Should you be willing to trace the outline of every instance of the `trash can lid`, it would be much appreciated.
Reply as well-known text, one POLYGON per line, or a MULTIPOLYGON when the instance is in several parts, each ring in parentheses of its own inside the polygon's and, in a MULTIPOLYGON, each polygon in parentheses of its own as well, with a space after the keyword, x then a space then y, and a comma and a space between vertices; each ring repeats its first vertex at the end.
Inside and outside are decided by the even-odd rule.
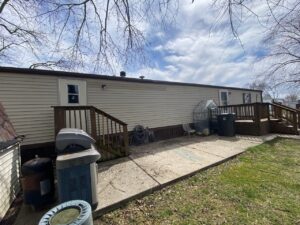
POLYGON ((37 157, 37 158, 32 159, 24 163, 21 168, 21 171, 23 175, 30 175, 39 172, 41 172, 49 168, 52 168, 52 162, 50 158, 41 158, 37 157))
POLYGON ((96 148, 92 145, 90 149, 79 152, 67 154, 59 155, 56 160, 56 168, 59 169, 63 169, 75 166, 89 164, 97 161, 101 157, 99 152, 95 149, 96 148))
POLYGON ((60 130, 56 137, 56 141, 55 143, 58 153, 64 153, 70 145, 77 145, 82 147, 82 149, 89 149, 91 145, 95 143, 95 140, 88 134, 84 131, 79 129, 71 128, 65 128, 60 130))

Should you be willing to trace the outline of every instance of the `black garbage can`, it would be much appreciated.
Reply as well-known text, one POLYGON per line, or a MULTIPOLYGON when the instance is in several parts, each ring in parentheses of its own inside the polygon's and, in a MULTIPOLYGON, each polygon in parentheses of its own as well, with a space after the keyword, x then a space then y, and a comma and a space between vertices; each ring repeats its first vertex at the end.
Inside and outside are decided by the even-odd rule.
POLYGON ((21 181, 23 190, 24 203, 32 206, 32 208, 37 209, 44 206, 46 204, 52 203, 54 200, 54 180, 53 167, 52 162, 50 158, 39 158, 37 157, 23 164, 21 169, 22 175, 21 181))
POLYGON ((221 114, 217 116, 218 130, 218 135, 223 136, 227 136, 232 137, 230 136, 235 136, 235 123, 234 125, 235 119, 235 114, 227 113, 225 114, 221 114))

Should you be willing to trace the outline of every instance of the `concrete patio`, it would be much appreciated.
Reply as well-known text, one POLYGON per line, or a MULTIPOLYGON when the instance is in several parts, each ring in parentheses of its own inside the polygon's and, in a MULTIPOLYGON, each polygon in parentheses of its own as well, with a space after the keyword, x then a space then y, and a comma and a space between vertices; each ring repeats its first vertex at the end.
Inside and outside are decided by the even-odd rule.
MULTIPOLYGON (((172 183, 185 178, 207 168, 223 162, 243 152, 249 147, 257 145, 267 140, 273 139, 277 135, 272 135, 256 137, 244 136, 239 136, 228 138, 213 135, 206 137, 184 137, 157 142, 141 146, 131 148, 131 156, 102 163, 99 164, 98 183, 98 197, 99 203, 98 207, 94 212, 94 217, 98 217, 109 211, 119 207, 131 200, 145 195, 172 183)), ((29 206, 23 205, 16 219, 15 225, 32 224, 37 224, 42 215, 52 206, 47 207, 46 209, 38 212, 33 212, 29 206)), ((285 137, 293 137, 290 134, 285 137)))

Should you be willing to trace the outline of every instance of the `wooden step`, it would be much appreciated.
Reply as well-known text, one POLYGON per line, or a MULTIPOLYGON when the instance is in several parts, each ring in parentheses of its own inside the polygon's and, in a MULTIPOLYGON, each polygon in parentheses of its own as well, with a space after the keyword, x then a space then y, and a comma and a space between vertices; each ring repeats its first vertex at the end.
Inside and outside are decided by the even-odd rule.
POLYGON ((270 118, 270 121, 273 121, 278 122, 283 120, 276 118, 275 118, 270 118))
POLYGON ((275 133, 288 134, 298 134, 300 133, 295 131, 293 126, 289 124, 285 124, 285 122, 281 121, 272 121, 271 119, 270 124, 270 128, 271 132, 275 133))

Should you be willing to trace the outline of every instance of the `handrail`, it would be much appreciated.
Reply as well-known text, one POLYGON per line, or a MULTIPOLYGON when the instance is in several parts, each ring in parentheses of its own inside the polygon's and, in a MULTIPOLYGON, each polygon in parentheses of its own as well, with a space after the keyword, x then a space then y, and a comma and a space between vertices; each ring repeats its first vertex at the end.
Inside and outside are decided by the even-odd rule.
POLYGON ((84 130, 92 136, 96 141, 96 145, 102 156, 100 160, 107 160, 113 158, 128 155, 128 131, 126 123, 103 111, 94 106, 52 106, 54 109, 55 135, 63 128, 76 128, 84 130))
POLYGON ((284 119, 293 126, 295 131, 297 131, 297 126, 299 126, 300 128, 300 113, 299 111, 289 107, 283 106, 279 104, 273 103, 269 103, 270 107, 271 105, 270 111, 271 109, 271 116, 276 117, 274 118, 284 119))
POLYGON ((50 106, 53 108, 58 108, 68 110, 84 110, 93 109, 97 112, 109 118, 110 119, 115 121, 116 122, 120 123, 122 125, 129 125, 124 122, 109 114, 101 110, 94 106, 90 106, 89 105, 85 106, 50 106))
POLYGON ((270 103, 268 104, 283 108, 290 111, 296 112, 300 112, 300 110, 289 107, 290 106, 283 105, 276 103, 270 103))
POLYGON ((241 107, 248 106, 253 106, 255 104, 267 104, 265 103, 247 103, 243 104, 237 104, 222 106, 218 106, 218 108, 234 107, 236 107, 243 106, 241 107))
POLYGON ((115 120, 113 121, 120 123, 122 125, 128 125, 128 124, 122 121, 107 113, 93 106, 93 107, 95 110, 97 112, 111 119, 111 120, 115 120))

